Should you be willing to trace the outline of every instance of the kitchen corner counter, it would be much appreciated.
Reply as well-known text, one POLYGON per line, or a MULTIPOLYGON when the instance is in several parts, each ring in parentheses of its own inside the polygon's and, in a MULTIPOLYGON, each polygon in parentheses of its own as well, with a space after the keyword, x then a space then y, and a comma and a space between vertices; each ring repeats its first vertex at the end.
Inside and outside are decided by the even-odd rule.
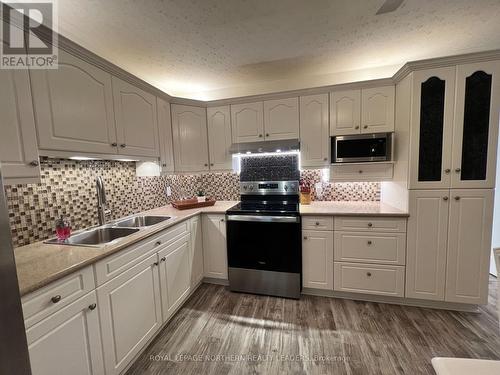
POLYGON ((300 211, 301 215, 332 216, 395 216, 406 217, 410 215, 406 212, 383 203, 377 202, 355 201, 315 201, 308 205, 300 204, 300 211))
POLYGON ((95 263, 99 260, 161 231, 201 213, 221 214, 239 202, 235 201, 218 201, 214 206, 185 210, 177 210, 170 205, 139 213, 140 214, 171 216, 176 218, 141 230, 124 238, 116 243, 104 246, 100 248, 78 246, 47 244, 39 242, 14 249, 20 293, 23 296, 88 265, 95 263))

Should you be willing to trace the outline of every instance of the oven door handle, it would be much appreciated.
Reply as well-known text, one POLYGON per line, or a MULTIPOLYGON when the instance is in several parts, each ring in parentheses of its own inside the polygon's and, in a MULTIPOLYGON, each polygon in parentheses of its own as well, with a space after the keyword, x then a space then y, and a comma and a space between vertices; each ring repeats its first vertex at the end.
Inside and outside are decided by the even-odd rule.
POLYGON ((300 216, 276 216, 254 215, 227 215, 227 221, 253 222, 267 222, 290 223, 300 223, 300 216))

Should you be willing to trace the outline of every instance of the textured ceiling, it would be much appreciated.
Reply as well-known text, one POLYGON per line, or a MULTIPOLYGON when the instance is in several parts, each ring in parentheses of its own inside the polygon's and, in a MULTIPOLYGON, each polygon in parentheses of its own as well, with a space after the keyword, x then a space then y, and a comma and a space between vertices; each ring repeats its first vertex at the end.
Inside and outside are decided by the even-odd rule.
POLYGON ((385 0, 112 0, 58 0, 60 33, 171 95, 189 98, 208 100, 327 85, 352 81, 388 77, 407 61, 500 48, 500 0, 406 0, 398 10, 388 14, 374 15, 385 0))

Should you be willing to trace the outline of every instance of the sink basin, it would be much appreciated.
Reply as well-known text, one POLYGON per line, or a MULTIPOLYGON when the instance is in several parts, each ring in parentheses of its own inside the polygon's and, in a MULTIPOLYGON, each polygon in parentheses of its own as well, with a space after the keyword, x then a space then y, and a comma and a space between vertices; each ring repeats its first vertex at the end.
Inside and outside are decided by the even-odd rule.
POLYGON ((154 225, 170 219, 172 218, 168 216, 135 216, 130 218, 119 221, 112 226, 122 228, 131 228, 146 227, 154 225))
POLYGON ((128 228, 106 227, 100 227, 72 235, 71 237, 64 241, 60 241, 56 238, 47 241, 47 243, 72 245, 89 246, 102 246, 120 238, 123 238, 140 230, 137 228, 128 228))

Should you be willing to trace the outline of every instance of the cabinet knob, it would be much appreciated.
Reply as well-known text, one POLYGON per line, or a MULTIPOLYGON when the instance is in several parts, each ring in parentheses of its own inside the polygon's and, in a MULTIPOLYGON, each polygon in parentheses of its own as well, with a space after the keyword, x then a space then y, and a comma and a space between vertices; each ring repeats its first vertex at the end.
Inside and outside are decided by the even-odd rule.
POLYGON ((367 277, 371 277, 372 276, 371 272, 368 272, 366 273, 367 277))
POLYGON ((210 166, 214 166, 214 163, 210 163, 210 166))
POLYGON ((363 129, 364 127, 364 129, 368 129, 368 125, 364 125, 363 129))
POLYGON ((368 227, 372 227, 374 225, 370 222, 366 225, 368 225, 368 227))
POLYGON ((89 305, 89 310, 91 310, 91 311, 95 309, 97 307, 96 303, 92 303, 94 304, 89 305))
POLYGON ((448 201, 449 197, 448 196, 444 196, 443 199, 444 201, 448 201))
POLYGON ((159 262, 154 262, 153 264, 154 266, 158 266, 159 264, 159 262))
POLYGON ((110 146, 114 147, 117 147, 118 144, 115 142, 110 144, 112 145, 110 146))
POLYGON ((157 246, 161 245, 162 242, 161 241, 157 241, 155 244, 155 246, 157 246))
POLYGON ((165 163, 163 163, 162 166, 165 167, 168 165, 165 163))
POLYGON ((372 241, 370 240, 368 240, 367 243, 368 245, 372 245, 372 241))
POLYGON ((221 222, 224 222, 226 220, 224 219, 220 219, 221 222))
POLYGON ((56 303, 60 302, 61 298, 60 294, 55 296, 51 298, 52 303, 56 304, 56 303))
POLYGON ((304 236, 303 239, 306 240, 309 238, 306 236, 304 236))
POLYGON ((161 262, 165 262, 166 261, 166 257, 162 257, 160 260, 161 262))
POLYGON ((125 148, 126 146, 126 144, 120 144, 121 149, 122 148, 125 148))
POLYGON ((269 137, 269 133, 266 133, 266 137, 269 137))
POLYGON ((38 160, 34 160, 29 163, 29 164, 31 167, 35 167, 39 166, 39 162, 38 160))
POLYGON ((360 126, 355 126, 355 128, 356 130, 360 128, 360 126))
POLYGON ((461 172, 461 168, 456 168, 455 171, 456 173, 460 173, 461 172))
POLYGON ((328 158, 326 157, 322 159, 325 161, 328 161, 328 158))
POLYGON ((318 226, 321 224, 319 222, 315 222, 315 225, 318 226))
POLYGON ((363 173, 363 170, 359 170, 358 173, 361 174, 363 173))
POLYGON ((457 201, 459 201, 461 199, 460 196, 456 196, 453 198, 457 201))
POLYGON ((452 170, 448 168, 444 170, 445 174, 449 174, 451 171, 452 170))

